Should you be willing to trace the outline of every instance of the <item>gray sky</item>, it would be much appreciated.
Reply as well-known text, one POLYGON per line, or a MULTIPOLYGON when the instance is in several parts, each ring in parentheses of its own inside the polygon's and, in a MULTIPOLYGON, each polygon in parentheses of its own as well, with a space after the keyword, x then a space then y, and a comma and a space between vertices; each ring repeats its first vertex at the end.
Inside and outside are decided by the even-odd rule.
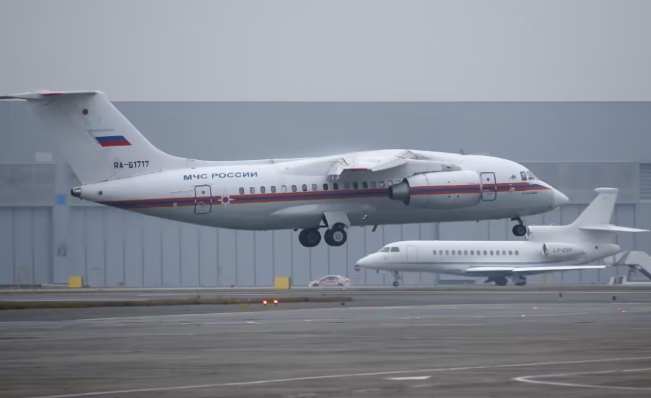
POLYGON ((96 89, 105 91, 112 101, 222 100, 226 101, 498 101, 651 100, 651 0, 555 0, 535 1, 513 0, 393 0, 275 0, 189 1, 137 0, 90 1, 86 0, 0 0, 0 94, 37 89, 96 89))

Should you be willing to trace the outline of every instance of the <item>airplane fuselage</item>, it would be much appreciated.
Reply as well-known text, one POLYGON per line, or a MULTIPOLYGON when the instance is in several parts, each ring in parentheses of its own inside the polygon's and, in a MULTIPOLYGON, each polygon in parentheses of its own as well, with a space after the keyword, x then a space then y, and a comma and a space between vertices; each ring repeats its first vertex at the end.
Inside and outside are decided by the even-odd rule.
MULTIPOLYGON (((354 171, 337 180, 328 179, 325 172, 299 166, 303 159, 261 164, 240 164, 172 170, 84 185, 75 194, 82 199, 162 218, 215 227, 248 230, 260 230, 318 228, 325 212, 346 213, 351 226, 439 222, 511 218, 546 212, 558 206, 556 190, 536 178, 525 177, 526 167, 502 158, 417 151, 458 165, 460 169, 476 173, 476 180, 461 189, 443 185, 429 187, 422 195, 446 196, 452 199, 471 196, 470 204, 460 207, 424 208, 389 199, 389 187, 419 172, 407 166, 380 171, 354 171)), ((115 167, 138 167, 134 165, 122 164, 115 167)))

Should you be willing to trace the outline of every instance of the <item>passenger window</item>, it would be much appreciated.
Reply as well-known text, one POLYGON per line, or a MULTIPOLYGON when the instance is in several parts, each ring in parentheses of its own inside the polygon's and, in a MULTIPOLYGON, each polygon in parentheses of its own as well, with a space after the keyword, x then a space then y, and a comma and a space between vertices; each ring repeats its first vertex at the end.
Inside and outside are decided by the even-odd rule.
POLYGON ((468 255, 468 251, 466 250, 464 250, 464 255, 468 255))
POLYGON ((474 250, 471 250, 470 253, 472 255, 474 255, 474 250))
POLYGON ((400 252, 399 247, 392 247, 391 250, 391 252, 400 252))
POLYGON ((502 252, 502 255, 506 255, 506 251, 504 249, 502 252))
POLYGON ((239 192, 241 195, 244 194, 244 189, 245 188, 241 187, 239 188, 239 192))
POLYGON ((520 173, 522 181, 527 181, 527 176, 525 172, 524 171, 520 172, 520 173))
POLYGON ((513 253, 510 249, 508 252, 509 255, 512 255, 513 253))
POLYGON ((353 182, 353 189, 358 189, 359 187, 359 186, 357 182, 353 182))
POLYGON ((382 188, 386 187, 385 186, 384 181, 380 181, 379 183, 379 187, 382 188))
POLYGON ((317 184, 312 184, 312 191, 317 191, 318 189, 317 184))
POLYGON ((492 249, 490 252, 490 255, 493 255, 494 254, 492 249))
POLYGON ((250 187, 250 194, 255 194, 255 189, 254 187, 250 187))
POLYGON ((327 191, 328 189, 328 184, 326 183, 324 184, 323 185, 323 190, 327 191))
POLYGON ((291 188, 292 188, 292 192, 297 192, 297 188, 296 185, 292 185, 291 188))
POLYGON ((308 190, 307 187, 307 185, 306 184, 302 184, 302 191, 304 191, 304 192, 308 190))
POLYGON ((348 182, 346 182, 344 186, 345 191, 346 190, 349 190, 350 188, 350 183, 348 182))
POLYGON ((263 186, 260 187, 260 192, 264 194, 266 191, 265 187, 263 186))
POLYGON ((447 255, 449 255, 449 250, 446 250, 445 253, 447 255))
POLYGON ((283 192, 287 192, 287 187, 284 185, 281 186, 281 191, 283 192))
POLYGON ((368 183, 364 181, 362 184, 363 189, 368 189, 368 183))
POLYGON ((377 182, 373 181, 371 183, 371 188, 376 188, 376 183, 377 182))
POLYGON ((437 253, 437 251, 435 250, 433 250, 433 254, 436 255, 437 253))
POLYGON ((487 255, 487 251, 485 249, 483 252, 484 255, 487 255))
POLYGON ((275 186, 271 186, 271 192, 274 193, 276 192, 276 187, 275 186))
POLYGON ((516 250, 515 253, 515 255, 519 255, 519 251, 516 250))
POLYGON ((443 255, 443 250, 439 250, 439 255, 443 255))
POLYGON ((333 188, 334 190, 338 190, 339 188, 338 183, 333 183, 333 188))
POLYGON ((455 249, 454 251, 453 249, 451 252, 452 255, 455 255, 456 253, 455 249))

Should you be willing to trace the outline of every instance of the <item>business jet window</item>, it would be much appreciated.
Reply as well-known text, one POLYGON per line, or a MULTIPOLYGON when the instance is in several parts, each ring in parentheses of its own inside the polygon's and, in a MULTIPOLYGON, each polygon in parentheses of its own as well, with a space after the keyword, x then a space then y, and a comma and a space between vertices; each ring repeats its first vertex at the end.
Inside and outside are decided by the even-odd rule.
POLYGON ((472 255, 474 255, 474 250, 471 250, 470 253, 472 255))
POLYGON ((266 191, 265 187, 263 186, 260 187, 260 192, 264 194, 266 191))
POLYGON ((453 249, 451 252, 452 255, 455 255, 456 253, 455 249, 454 251, 453 249))
POLYGON ((437 251, 435 250, 433 250, 433 255, 436 255, 437 253, 437 251))
POLYGON ((287 192, 287 187, 284 185, 282 185, 281 188, 281 192, 287 192))
POLYGON ((255 189, 254 187, 250 187, 250 192, 251 194, 255 194, 255 189))
POLYGON ((292 192, 297 192, 297 187, 296 185, 292 185, 291 188, 292 188, 292 192))
POLYGON ((391 250, 391 252, 400 252, 400 251, 399 247, 392 247, 391 250))
POLYGON ((317 184, 312 184, 312 191, 317 191, 318 189, 317 184))
POLYGON ((242 187, 239 188, 239 193, 242 194, 244 194, 244 188, 242 187))
POLYGON ((521 172, 520 173, 522 181, 527 181, 527 177, 526 172, 523 171, 521 172))
POLYGON ((271 186, 271 191, 272 193, 276 193, 276 188, 275 186, 271 186))
POLYGON ((439 255, 443 255, 443 250, 439 250, 439 255))
POLYGON ((302 191, 304 191, 304 192, 308 190, 307 187, 307 185, 306 184, 302 184, 302 191))
POLYGON ((468 255, 468 251, 466 250, 464 250, 464 255, 468 255))
POLYGON ((502 255, 506 255, 506 251, 504 249, 502 252, 502 255))
POLYGON ((487 251, 485 249, 483 252, 484 255, 487 255, 487 251))
POLYGON ((513 253, 510 249, 508 252, 509 255, 512 255, 513 253))
POLYGON ((447 255, 449 255, 449 250, 446 250, 445 253, 447 255))
POLYGON ((328 184, 326 183, 327 184, 323 184, 323 190, 326 191, 328 190, 328 184))
POLYGON ((380 181, 379 183, 379 187, 382 188, 386 187, 385 186, 385 185, 384 181, 380 181))
POLYGON ((377 182, 373 181, 371 183, 371 188, 376 188, 376 183, 377 182))
POLYGON ((363 189, 368 189, 368 184, 367 182, 363 182, 362 185, 363 189))
POLYGON ((515 253, 515 255, 519 255, 519 251, 516 250, 515 253))
POLYGON ((390 248, 388 247, 384 247, 378 252, 389 252, 390 248))
POLYGON ((494 253, 492 249, 490 252, 490 255, 493 255, 494 253))
POLYGON ((334 190, 338 190, 339 188, 339 187, 338 183, 333 183, 333 188, 334 190))

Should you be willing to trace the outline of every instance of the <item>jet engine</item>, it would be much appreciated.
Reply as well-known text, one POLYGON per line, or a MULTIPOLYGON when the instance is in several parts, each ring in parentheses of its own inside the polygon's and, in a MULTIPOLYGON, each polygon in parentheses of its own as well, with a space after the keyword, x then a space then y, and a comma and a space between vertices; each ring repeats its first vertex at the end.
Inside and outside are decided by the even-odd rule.
POLYGON ((542 248, 542 254, 546 257, 553 259, 560 259, 558 260, 573 258, 585 254, 584 250, 578 247, 569 244, 559 243, 543 243, 542 248))
MULTIPOLYGON (((419 174, 406 178, 398 184, 389 187, 389 199, 400 201, 406 205, 420 208, 441 209, 453 209, 471 206, 479 202, 481 193, 480 184, 480 178, 477 172, 467 170, 463 171, 436 172, 419 174)), ((494 183, 490 188, 494 189, 494 183)))

